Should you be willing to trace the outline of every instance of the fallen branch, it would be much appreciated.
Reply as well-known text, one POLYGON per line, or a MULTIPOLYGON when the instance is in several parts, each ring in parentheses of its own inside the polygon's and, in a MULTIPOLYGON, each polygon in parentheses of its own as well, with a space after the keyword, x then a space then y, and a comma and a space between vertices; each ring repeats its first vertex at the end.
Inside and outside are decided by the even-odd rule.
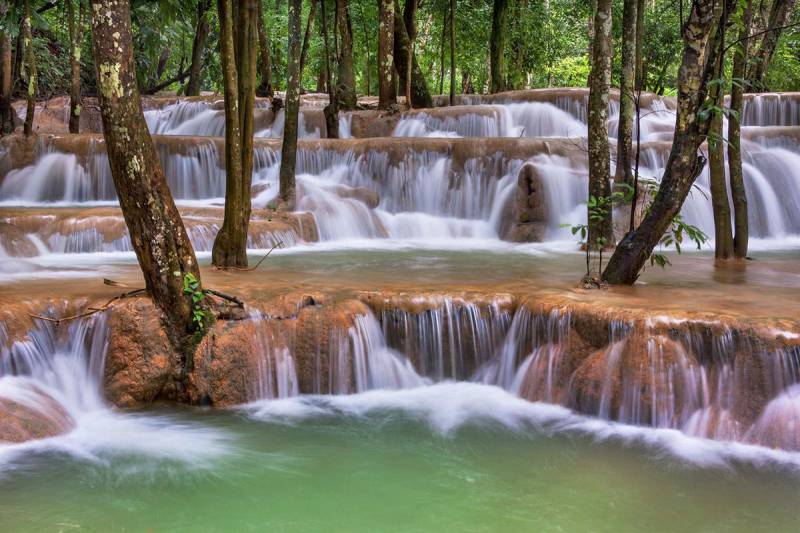
POLYGON ((244 307, 244 302, 235 296, 229 295, 216 290, 210 289, 205 289, 202 291, 206 294, 215 296, 228 301, 232 302, 236 304, 240 307, 244 307))
MULTIPOLYGON (((112 304, 118 300, 124 299, 145 292, 146 288, 139 288, 121 294, 112 298, 102 306, 98 308, 90 307, 88 311, 75 315, 59 318, 55 318, 29 313, 30 317, 58 324, 62 322, 69 321, 93 315, 93 314, 107 310, 112 304)), ((116 282, 106 283, 108 284, 112 284, 116 282)), ((104 282, 108 281, 112 280, 104 280, 104 282)))

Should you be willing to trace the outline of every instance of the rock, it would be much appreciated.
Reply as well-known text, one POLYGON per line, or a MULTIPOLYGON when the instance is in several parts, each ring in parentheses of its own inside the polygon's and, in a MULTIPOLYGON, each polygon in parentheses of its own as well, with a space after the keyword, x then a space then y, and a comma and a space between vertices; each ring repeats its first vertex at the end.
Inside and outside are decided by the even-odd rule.
POLYGON ((38 251, 36 247, 23 230, 16 226, 5 222, 0 222, 0 245, 10 256, 17 257, 30 257, 38 255, 38 251))
POLYGON ((174 352, 161 322, 161 315, 149 298, 142 297, 127 299, 114 305, 109 321, 109 339, 104 374, 105 393, 108 400, 117 406, 130 407, 146 405, 158 399, 172 398, 176 394, 168 385, 174 385, 173 379, 180 366, 179 358, 174 352))
POLYGON ((511 221, 505 223, 501 229, 501 233, 504 239, 516 242, 539 242, 544 240, 547 227, 548 212, 544 195, 544 188, 538 167, 528 162, 520 170, 511 208, 511 221))
POLYGON ((359 200, 371 208, 377 208, 379 204, 380 200, 378 193, 370 189, 363 187, 353 187, 339 186, 336 190, 337 195, 342 198, 359 200))
POLYGON ((67 432, 74 428, 75 423, 71 416, 50 396, 36 389, 35 394, 39 396, 37 408, 31 407, 7 398, 0 398, 0 442, 17 443, 38 439, 53 437, 67 432))

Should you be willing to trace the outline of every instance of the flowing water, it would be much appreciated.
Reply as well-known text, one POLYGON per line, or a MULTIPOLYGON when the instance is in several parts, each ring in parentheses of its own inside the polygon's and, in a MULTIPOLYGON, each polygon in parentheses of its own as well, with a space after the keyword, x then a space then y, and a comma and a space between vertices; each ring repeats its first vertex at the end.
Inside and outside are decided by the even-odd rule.
MULTIPOLYGON (((398 117, 384 139, 348 139, 360 131, 356 115, 341 114, 340 141, 326 142, 320 106, 305 104, 301 113, 297 213, 284 215, 269 210, 277 195, 280 148, 284 112, 257 108, 252 220, 249 244, 254 260, 278 244, 262 271, 251 273, 244 288, 231 273, 204 271, 204 283, 245 296, 250 305, 244 322, 254 358, 241 394, 244 404, 217 410, 159 405, 143 410, 116 409, 105 399, 110 312, 59 325, 39 319, 21 335, 7 315, 0 319, 0 430, 8 414, 21 412, 36 422, 37 440, 0 444, 0 530, 283 530, 287 531, 578 530, 796 530, 800 463, 800 351, 795 330, 783 329, 800 314, 800 157, 798 97, 791 94, 747 97, 743 123, 744 169, 755 260, 744 268, 714 269, 708 246, 696 254, 669 257, 676 264, 668 271, 648 269, 635 289, 604 291, 591 303, 648 317, 643 321, 617 316, 602 320, 600 339, 573 302, 588 303, 574 288, 584 261, 565 225, 584 222, 588 172, 585 156, 586 100, 580 95, 559 94, 547 101, 464 99, 462 106, 411 111, 398 117), (316 337, 295 327, 292 313, 278 320, 257 305, 292 290, 358 301, 355 310, 316 337), (543 242, 507 241, 519 190, 516 180, 524 164, 534 165, 542 182, 543 242), (709 313, 764 325, 756 333, 709 319, 709 313)), ((48 316, 64 313, 58 303, 80 300, 106 277, 130 284, 141 284, 101 137, 41 138, 34 163, 8 171, 0 183, 0 302, 19 313, 18 302, 56 301, 48 316)), ((201 262, 205 265, 221 220, 225 182, 221 102, 186 100, 146 111, 162 164, 201 262)), ((642 125, 642 175, 658 180, 666 164, 674 119, 671 100, 651 98, 642 125)), ((682 211, 688 221, 713 234, 707 173, 703 173, 682 211)), ((618 106, 611 102, 609 136, 616 137, 618 106)), ((331 308, 312 300, 310 310, 331 308)))

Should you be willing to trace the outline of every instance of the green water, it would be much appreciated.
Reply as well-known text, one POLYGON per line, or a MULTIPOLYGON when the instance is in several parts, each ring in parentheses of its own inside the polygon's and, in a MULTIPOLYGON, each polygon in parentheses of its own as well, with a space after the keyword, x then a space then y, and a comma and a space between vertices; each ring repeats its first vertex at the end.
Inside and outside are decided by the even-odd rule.
MULTIPOLYGON (((630 531, 797 531, 800 527, 800 476, 779 463, 758 466, 746 460, 713 466, 693 464, 655 447, 617 439, 600 441, 589 433, 544 431, 534 422, 513 429, 486 416, 451 427, 443 419, 433 425, 428 416, 437 409, 431 404, 426 414, 406 409, 381 409, 355 414, 332 409, 323 414, 292 418, 253 419, 244 412, 168 411, 172 426, 188 423, 219 435, 224 451, 194 461, 123 451, 99 453, 100 462, 46 450, 26 454, 0 474, 0 531, 630 531)), ((186 441, 188 457, 208 444, 203 438, 186 441)), ((455 416, 466 407, 448 405, 455 416)), ((164 437, 154 428, 153 441, 164 437)), ((140 443, 128 442, 132 451, 140 443)))

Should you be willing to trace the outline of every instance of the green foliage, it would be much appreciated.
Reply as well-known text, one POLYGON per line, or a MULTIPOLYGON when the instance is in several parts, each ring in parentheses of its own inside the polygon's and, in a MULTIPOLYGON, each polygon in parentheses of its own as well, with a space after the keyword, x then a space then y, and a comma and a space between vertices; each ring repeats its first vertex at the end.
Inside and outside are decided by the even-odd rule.
POLYGON ((206 296, 201 287, 200 282, 192 273, 185 273, 183 280, 183 290, 184 294, 190 295, 192 300, 192 319, 195 326, 199 331, 203 331, 210 320, 210 315, 203 305, 206 296))

